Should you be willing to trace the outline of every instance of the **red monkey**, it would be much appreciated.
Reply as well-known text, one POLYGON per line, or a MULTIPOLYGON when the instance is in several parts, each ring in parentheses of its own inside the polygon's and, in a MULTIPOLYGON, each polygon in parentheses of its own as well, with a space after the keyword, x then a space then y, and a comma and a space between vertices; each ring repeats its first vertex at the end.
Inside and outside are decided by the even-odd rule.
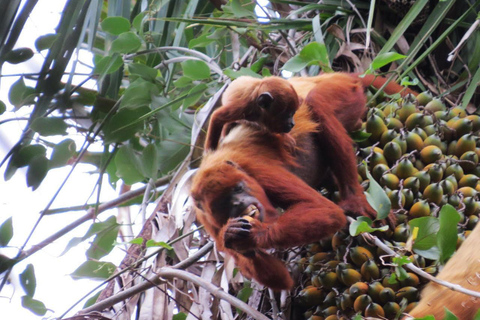
POLYGON ((283 136, 269 132, 251 124, 239 124, 229 132, 216 152, 207 152, 193 181, 191 193, 195 203, 198 218, 215 240, 219 249, 232 255, 243 274, 254 278, 261 283, 276 290, 292 288, 293 283, 288 271, 281 261, 268 255, 264 250, 271 248, 285 248, 310 243, 332 235, 346 224, 346 218, 342 209, 324 197, 297 176, 289 171, 287 167, 293 160, 290 154, 285 151, 283 136), (282 208, 285 212, 279 216, 276 208, 282 208))
MULTIPOLYGON (((387 80, 369 75, 362 78, 355 75, 343 73, 334 73, 311 77, 295 77, 288 80, 277 77, 269 77, 262 79, 247 77, 240 77, 229 86, 222 99, 223 106, 216 110, 212 115, 205 145, 206 150, 216 149, 223 127, 226 123, 242 119, 260 124, 270 131, 277 133, 288 133, 292 128, 301 127, 298 131, 293 130, 290 136, 295 140, 297 147, 294 153, 299 166, 292 167, 292 171, 298 175, 314 188, 321 186, 326 177, 333 175, 340 192, 341 199, 340 206, 353 216, 364 215, 372 218, 376 218, 376 213, 368 203, 357 180, 356 160, 351 140, 347 132, 359 129, 365 110, 366 97, 364 93, 365 87, 371 84, 379 87, 387 80), (310 132, 299 137, 298 132, 310 132), (316 127, 312 128, 312 121, 316 127)), ((399 92, 404 88, 392 82, 386 88, 387 93, 399 92)))

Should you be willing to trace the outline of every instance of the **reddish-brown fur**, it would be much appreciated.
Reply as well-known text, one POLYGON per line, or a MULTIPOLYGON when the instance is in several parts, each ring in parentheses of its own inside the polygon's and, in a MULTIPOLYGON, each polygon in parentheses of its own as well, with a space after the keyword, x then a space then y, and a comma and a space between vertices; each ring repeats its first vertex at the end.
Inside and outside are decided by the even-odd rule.
MULTIPOLYGON (((480 308, 480 298, 476 298, 462 293, 456 292, 435 283, 429 283, 422 291, 422 296, 419 303, 409 314, 417 319, 428 315, 432 315, 437 319, 443 319, 445 316, 445 307, 452 312, 461 320, 469 320, 474 319, 475 314, 480 308)), ((476 291, 480 291, 480 250, 477 248, 480 241, 480 223, 474 229, 458 250, 447 263, 442 271, 438 274, 437 278, 454 284, 458 284, 465 288, 476 291)))
POLYGON ((346 224, 346 219, 341 208, 322 196, 297 176, 290 172, 287 165, 291 160, 284 150, 282 136, 248 124, 241 124, 230 131, 216 152, 207 152, 201 165, 194 179, 191 192, 197 206, 197 216, 215 240, 220 250, 225 251, 233 256, 242 273, 274 289, 288 289, 294 284, 282 262, 270 256, 263 250, 270 248, 286 248, 312 242, 331 235, 346 224), (230 215, 228 199, 235 192, 233 187, 243 181, 249 194, 255 198, 252 202, 263 210, 263 222, 258 215, 249 222, 241 218, 242 214, 230 215), (275 207, 283 208, 284 213, 279 215, 275 207))

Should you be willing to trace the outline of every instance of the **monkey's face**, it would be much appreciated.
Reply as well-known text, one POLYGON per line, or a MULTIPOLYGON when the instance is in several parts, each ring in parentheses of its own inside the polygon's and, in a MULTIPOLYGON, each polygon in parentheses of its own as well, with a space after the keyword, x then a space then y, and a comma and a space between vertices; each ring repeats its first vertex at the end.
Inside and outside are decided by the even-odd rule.
POLYGON ((191 193, 196 207, 202 211, 211 224, 220 229, 230 218, 242 217, 246 215, 263 222, 265 213, 265 208, 260 199, 255 195, 258 193, 263 197, 265 197, 263 190, 254 179, 251 178, 240 169, 228 163, 225 163, 218 166, 213 170, 203 171, 201 177, 196 176, 193 183, 191 193))
POLYGON ((261 110, 259 122, 264 124, 270 131, 277 133, 288 133, 295 125, 293 117, 299 106, 299 101, 296 92, 290 84, 284 79, 276 77, 272 77, 264 79, 258 90, 258 95, 256 99, 256 104, 260 111, 261 110))

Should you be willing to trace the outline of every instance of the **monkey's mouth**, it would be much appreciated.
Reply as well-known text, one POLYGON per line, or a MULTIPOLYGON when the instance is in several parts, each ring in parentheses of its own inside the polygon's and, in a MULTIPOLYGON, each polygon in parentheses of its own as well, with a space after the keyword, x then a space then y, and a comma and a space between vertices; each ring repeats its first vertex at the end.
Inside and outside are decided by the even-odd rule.
POLYGON ((264 211, 263 206, 259 203, 252 204, 248 205, 242 213, 242 216, 246 215, 263 222, 264 216, 264 211))

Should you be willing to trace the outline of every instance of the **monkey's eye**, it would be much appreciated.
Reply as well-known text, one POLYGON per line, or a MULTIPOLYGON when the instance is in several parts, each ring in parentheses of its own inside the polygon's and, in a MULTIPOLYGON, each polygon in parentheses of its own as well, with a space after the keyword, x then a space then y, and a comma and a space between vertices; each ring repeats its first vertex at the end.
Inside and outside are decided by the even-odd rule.
POLYGON ((272 95, 268 92, 264 92, 258 96, 257 101, 256 101, 259 106, 263 108, 268 109, 273 101, 274 100, 272 95))
POLYGON ((235 193, 242 193, 244 190, 245 189, 243 183, 239 183, 233 187, 232 192, 235 193))

